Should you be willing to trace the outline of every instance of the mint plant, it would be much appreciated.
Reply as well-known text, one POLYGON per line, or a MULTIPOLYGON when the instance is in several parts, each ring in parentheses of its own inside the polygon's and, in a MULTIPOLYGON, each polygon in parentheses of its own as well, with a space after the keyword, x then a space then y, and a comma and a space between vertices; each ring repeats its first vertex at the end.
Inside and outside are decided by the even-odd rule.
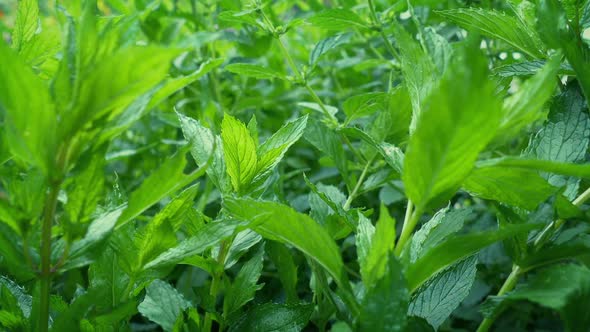
POLYGON ((590 99, 590 4, 586 1, 429 2, 423 1, 265 1, 87 0, 76 2, 22 0, 0 4, 0 328, 5 331, 369 331, 542 330, 586 331, 590 318, 583 305, 590 297, 588 198, 590 123, 587 104, 590 99))

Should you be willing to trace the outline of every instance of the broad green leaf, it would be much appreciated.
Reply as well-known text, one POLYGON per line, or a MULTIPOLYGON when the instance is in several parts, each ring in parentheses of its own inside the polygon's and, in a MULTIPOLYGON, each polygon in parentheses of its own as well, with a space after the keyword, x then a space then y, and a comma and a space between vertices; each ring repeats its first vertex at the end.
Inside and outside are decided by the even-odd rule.
POLYGON ((559 311, 565 323, 566 331, 584 331, 590 323, 590 316, 582 304, 587 302, 590 298, 590 271, 587 267, 571 264, 567 265, 556 265, 541 271, 536 275, 530 278, 526 284, 520 287, 504 296, 497 298, 496 306, 514 301, 523 300, 531 301, 546 307, 559 311))
POLYGON ((161 266, 176 264, 186 258, 197 255, 212 247, 233 234, 237 228, 243 225, 244 223, 226 220, 216 222, 212 222, 203 227, 195 236, 185 239, 175 247, 169 249, 144 266, 145 269, 155 268, 161 266))
POLYGON ((389 259, 393 250, 396 236, 395 219, 389 216, 383 205, 382 206, 379 219, 375 227, 374 234, 371 239, 370 244, 370 248, 365 258, 365 263, 360 270, 363 282, 366 287, 371 287, 377 283, 379 279, 383 277, 388 269, 389 259))
POLYGON ((72 179, 72 190, 68 192, 68 199, 65 207, 65 211, 68 217, 70 223, 85 223, 89 221, 97 206, 101 199, 104 188, 104 157, 99 153, 86 164, 84 169, 72 179))
POLYGON ((226 167, 223 155, 223 150, 221 138, 213 134, 211 130, 205 127, 198 121, 177 113, 184 136, 190 142, 191 153, 196 163, 200 166, 205 166, 211 158, 210 166, 205 170, 213 182, 219 189, 222 193, 226 193, 230 191, 230 184, 226 172, 226 167))
POLYGON ((309 321, 314 310, 313 305, 309 304, 283 304, 265 303, 267 304, 258 305, 254 307, 247 312, 233 325, 229 329, 230 332, 254 332, 297 331, 301 330, 309 321))
MULTIPOLYGON (((502 77, 525 76, 531 76, 535 74, 545 66, 546 61, 540 60, 535 60, 531 61, 528 61, 495 67, 493 70, 494 73, 502 77)), ((559 75, 575 75, 572 68, 566 63, 562 63, 559 68, 559 75)))
POLYGON ((475 232, 465 235, 456 235, 449 237, 423 254, 419 259, 408 267, 406 273, 406 278, 408 281, 408 287, 411 293, 423 285, 426 281, 453 264, 472 255, 482 249, 496 242, 540 227, 542 225, 530 224, 522 225, 510 225, 504 229, 480 232, 475 232))
POLYGON ((459 231, 463 226, 466 219, 470 218, 472 214, 472 210, 468 208, 448 210, 450 208, 446 208, 439 211, 413 235, 410 247, 410 258, 411 262, 415 262, 420 257, 422 253, 427 251, 440 243, 453 234, 459 231))
POLYGON ((236 74, 259 79, 272 79, 277 78, 282 79, 286 79, 284 75, 272 69, 258 65, 252 64, 240 63, 225 65, 225 69, 231 72, 236 74))
POLYGON ((354 216, 351 212, 344 210, 344 205, 346 201, 346 196, 336 187, 319 183, 316 187, 304 174, 304 180, 313 192, 308 195, 308 200, 311 210, 310 215, 313 219, 318 221, 328 232, 334 239, 340 239, 348 236, 355 227, 356 223, 354 216))
POLYGON ((160 254, 176 246, 177 240, 175 232, 170 220, 165 217, 161 217, 155 216, 136 237, 136 245, 139 250, 137 254, 137 265, 134 270, 138 271, 141 270, 144 264, 156 258, 160 254))
POLYGON ((500 106, 493 93, 494 87, 487 79, 487 69, 484 58, 473 51, 458 55, 459 61, 455 61, 447 71, 440 85, 428 98, 413 134, 410 138, 404 161, 403 179, 407 195, 420 211, 431 205, 441 204, 452 196, 469 173, 479 153, 494 136, 500 116, 500 106))
POLYGON ((259 135, 257 119, 255 115, 253 115, 247 125, 248 130, 256 145, 257 150, 258 150, 259 142, 259 135))
POLYGON ((270 171, 277 165, 284 156, 287 151, 293 144, 297 142, 304 132, 307 124, 307 115, 296 119, 285 124, 276 132, 263 143, 259 147, 257 152, 258 160, 256 175, 253 181, 258 183, 264 180, 268 176, 270 171))
POLYGON ((535 30, 527 26, 521 21, 514 17, 493 10, 475 9, 457 9, 438 11, 437 14, 468 30, 477 32, 489 37, 501 40, 507 43, 513 47, 534 58, 540 58, 544 57, 543 50, 543 46, 535 30))
POLYGON ((226 198, 223 204, 226 210, 233 218, 250 222, 249 227, 267 239, 273 240, 292 245, 310 257, 327 270, 335 279, 341 287, 347 287, 348 283, 343 264, 338 248, 326 230, 308 216, 297 212, 286 205, 267 201, 259 201, 250 199, 226 198))
MULTIPOLYGON (((553 103, 549 121, 531 140, 524 154, 533 156, 539 159, 555 161, 576 163, 584 161, 586 150, 588 149, 590 133, 590 120, 587 114, 584 110, 584 98, 577 89, 569 88, 556 99, 553 103)), ((554 174, 546 173, 542 176, 547 179, 550 184, 560 187, 566 186, 565 196, 573 200, 577 194, 579 181, 578 179, 554 174)))
POLYGON ((93 221, 88 228, 85 236, 81 239, 72 243, 67 262, 59 269, 62 272, 89 264, 93 261, 95 254, 107 238, 112 232, 119 218, 124 211, 122 208, 118 208, 118 209, 105 213, 93 221))
POLYGON ((165 161, 158 169, 148 176, 136 190, 131 193, 127 207, 121 215, 117 223, 117 228, 121 227, 167 196, 198 178, 204 174, 207 167, 207 164, 187 175, 183 173, 187 161, 185 156, 185 152, 181 150, 174 156, 165 161))
POLYGON ((343 110, 347 117, 346 124, 356 119, 371 115, 379 110, 384 109, 386 105, 388 94, 379 92, 371 92, 353 96, 345 100, 343 104, 342 103, 343 110))
POLYGON ((263 262, 264 246, 259 246, 254 256, 242 266, 236 277, 227 291, 224 298, 223 311, 223 315, 226 317, 231 317, 233 313, 241 309, 245 304, 254 299, 255 292, 261 289, 263 285, 257 283, 261 275, 263 266, 263 262))
POLYGON ((590 255, 590 236, 582 233, 575 238, 562 243, 550 243, 542 248, 532 253, 530 253, 523 259, 518 262, 519 266, 524 269, 528 269, 561 261, 574 259, 581 256, 590 255))
POLYGON ((139 96, 153 88, 166 78, 171 61, 181 52, 177 50, 151 46, 146 47, 130 47, 119 51, 101 61, 91 70, 80 78, 85 83, 80 85, 80 90, 74 108, 63 113, 67 118, 63 135, 70 135, 90 121, 103 117, 112 118, 118 115, 139 96))
POLYGON ((54 165, 57 152, 57 118, 48 89, 42 80, 33 73, 4 42, 0 42, 0 85, 0 110, 4 114, 3 135, 12 153, 20 158, 38 167, 47 175, 50 171, 53 177, 54 165))
POLYGON ((319 121, 312 119, 308 122, 304 136, 304 138, 319 150, 333 160, 341 175, 344 180, 348 181, 348 164, 340 138, 335 132, 319 121))
POLYGON ((316 14, 307 20, 314 26, 323 29, 332 30, 337 30, 342 31, 354 28, 367 29, 368 25, 355 13, 347 9, 334 8, 332 9, 326 10, 316 14))
POLYGON ((332 50, 337 48, 342 45, 348 43, 352 35, 349 32, 344 34, 337 34, 329 37, 322 40, 317 44, 316 44, 309 57, 309 64, 311 67, 315 66, 320 58, 325 54, 332 50))
POLYGON ((360 316, 358 322, 360 331, 392 332, 399 331, 405 331, 406 319, 406 314, 408 310, 409 294, 402 269, 402 265, 398 262, 394 254, 391 251, 386 258, 386 270, 384 274, 372 284, 366 286, 366 292, 362 301, 362 307, 360 316))
POLYGON ((277 270, 278 276, 280 280, 287 297, 287 303, 294 303, 299 302, 297 292, 298 272, 298 268, 289 249, 284 244, 273 241, 266 241, 266 249, 267 253, 277 270))
POLYGON ((378 142, 387 141, 398 145, 407 140, 409 133, 409 128, 412 116, 412 102, 407 89, 403 87, 393 89, 388 92, 388 97, 386 101, 387 107, 378 113, 373 121, 367 125, 366 130, 370 137, 374 138, 378 142))
POLYGON ((28 41, 32 39, 39 27, 40 22, 39 17, 39 8, 37 0, 22 0, 18 2, 18 8, 13 32, 11 36, 12 40, 12 47, 18 51, 20 51, 28 41))
POLYGON ((493 200, 529 210, 533 210, 544 201, 557 191, 557 188, 553 187, 534 170, 507 167, 503 166, 492 166, 488 167, 476 168, 463 183, 463 188, 472 195, 480 198, 493 200))
POLYGON ((372 242, 375 232, 375 227, 368 218, 361 214, 359 214, 359 219, 355 235, 355 241, 357 256, 357 260, 360 267, 361 272, 367 270, 367 257, 370 251, 372 242))
POLYGON ((471 288, 476 276, 476 269, 477 257, 473 256, 462 261, 442 271, 419 288, 414 293, 408 309, 408 315, 413 315, 425 318, 436 331, 441 325, 470 293, 471 288))
POLYGON ((95 304, 99 310, 104 311, 111 309, 119 304, 122 297, 127 295, 125 290, 129 282, 129 277, 119 265, 118 254, 115 250, 108 248, 102 252, 100 256, 88 269, 89 288, 106 290, 103 297, 97 298, 95 304))
POLYGON ((411 37, 402 27, 398 26, 394 31, 394 35, 398 44, 398 48, 400 49, 401 67, 406 86, 411 100, 413 112, 412 113, 409 131, 411 134, 416 128, 418 120, 421 116, 427 98, 435 86, 436 80, 438 78, 437 71, 433 62, 429 55, 421 48, 420 44, 411 37))
POLYGON ((439 75, 443 75, 450 63, 453 55, 453 50, 451 46, 447 40, 442 36, 435 31, 433 27, 426 27, 423 32, 425 45, 427 50, 431 57, 433 62, 438 70, 439 75))
POLYGON ((225 269, 228 269, 235 265, 242 256, 246 254, 248 250, 257 244, 262 241, 262 237, 258 234, 250 229, 246 229, 236 234, 229 249, 228 253, 225 260, 224 265, 225 269))
POLYGON ((146 289, 146 296, 143 301, 139 304, 138 309, 141 314, 145 317, 161 326, 166 331, 171 331, 178 316, 182 314, 183 311, 191 306, 190 302, 185 299, 178 291, 169 284, 161 280, 154 280, 146 289))
POLYGON ((234 189, 238 193, 242 193, 243 188, 247 187, 253 179, 257 173, 257 162, 256 145, 250 135, 248 130, 244 124, 230 115, 226 114, 223 119, 221 127, 221 137, 225 161, 227 167, 226 171, 230 178, 234 189))
POLYGON ((583 178, 590 178, 590 164, 577 164, 557 161, 534 159, 529 159, 525 157, 502 157, 500 158, 490 159, 477 162, 476 166, 480 169, 491 167, 496 167, 515 168, 529 170, 536 170, 546 172, 583 178))
POLYGON ((25 289, 13 281, 4 276, 0 276, 0 288, 4 288, 12 294, 16 301, 24 317, 27 318, 29 317, 31 313, 33 300, 32 296, 28 295, 25 289))
POLYGON ((516 93, 505 99, 503 106, 503 112, 499 130, 497 136, 502 138, 507 137, 512 137, 528 125, 545 117, 545 113, 542 112, 544 104, 553 96, 556 84, 556 77, 561 59, 561 55, 557 54, 550 59, 542 69, 524 83, 516 93))

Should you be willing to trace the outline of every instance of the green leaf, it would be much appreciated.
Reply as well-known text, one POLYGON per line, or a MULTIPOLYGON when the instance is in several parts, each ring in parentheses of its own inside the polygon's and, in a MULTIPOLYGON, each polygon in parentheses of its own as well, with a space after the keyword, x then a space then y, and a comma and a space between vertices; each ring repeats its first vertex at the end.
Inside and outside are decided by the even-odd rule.
POLYGON ((369 123, 366 129, 370 137, 374 138, 376 142, 387 141, 398 145, 407 140, 409 133, 409 128, 412 116, 412 102, 406 88, 401 87, 390 90, 388 93, 388 97, 386 101, 387 107, 383 110, 378 112, 374 120, 369 123))
POLYGON ((357 15, 353 12, 347 9, 334 8, 320 12, 308 19, 308 21, 314 26, 322 29, 333 30, 337 30, 341 31, 351 29, 353 28, 368 29, 368 25, 357 15))
POLYGON ((442 271, 419 288, 414 293, 408 309, 408 315, 413 315, 425 318, 436 331, 441 325, 470 293, 471 288, 476 276, 476 269, 477 257, 473 256, 462 261, 442 271))
POLYGON ((311 119, 308 123, 304 136, 304 138, 314 146, 333 160, 343 179, 348 180, 348 164, 340 138, 334 131, 330 129, 324 124, 317 120, 311 119))
POLYGON ((404 161, 403 179, 407 195, 420 211, 431 205, 437 205, 447 200, 453 195, 470 171, 479 153, 488 143, 495 133, 500 115, 500 107, 493 93, 494 87, 487 79, 487 67, 484 59, 477 53, 471 52, 457 56, 460 60, 453 63, 447 72, 440 85, 429 97, 420 117, 415 131, 410 138, 404 161))
POLYGON ((371 287, 374 285, 384 276, 388 269, 389 260, 393 251, 396 236, 395 219, 389 216, 382 204, 382 207, 379 219, 375 227, 374 234, 370 241, 370 248, 364 260, 365 262, 360 270, 363 282, 366 287, 371 287))
POLYGON ((337 48, 342 45, 348 43, 351 38, 352 34, 348 33, 343 34, 337 34, 324 39, 319 42, 314 48, 310 54, 309 60, 309 64, 311 67, 315 66, 320 58, 325 54, 332 50, 337 48))
POLYGON ((497 305, 503 304, 503 302, 511 302, 521 300, 527 300, 555 310, 559 311, 566 327, 566 331, 583 331, 590 323, 590 316, 587 311, 582 308, 581 303, 586 303, 590 298, 590 271, 587 267, 570 264, 566 265, 557 265, 543 270, 533 277, 523 286, 498 299, 497 305))
POLYGON ((438 70, 439 75, 444 74, 450 63, 453 55, 453 50, 450 44, 444 37, 437 33, 435 29, 431 27, 426 27, 423 32, 425 45, 427 50, 431 57, 438 70))
POLYGON ((313 304, 294 304, 292 305, 268 303, 254 307, 243 315, 236 323, 229 328, 230 332, 275 332, 299 331, 307 324, 314 310, 313 304))
POLYGON ((277 78, 285 80, 285 76, 281 73, 269 68, 254 64, 240 63, 225 65, 225 69, 231 72, 236 74, 241 75, 248 77, 252 77, 258 79, 272 79, 277 78))
POLYGON ((345 127, 338 130, 343 133, 347 136, 356 138, 360 139, 376 150, 383 157, 387 164, 391 166, 394 170, 400 174, 402 174, 403 170, 404 159, 405 157, 403 152, 400 148, 388 143, 384 142, 378 143, 370 136, 363 131, 353 127, 345 127))
POLYGON ((261 289, 263 285, 257 283, 261 275, 263 266, 263 262, 264 246, 259 246, 254 256, 242 266, 236 277, 227 291, 224 298, 223 311, 224 317, 231 317, 233 313, 241 309, 245 304, 254 299, 255 292, 261 289))
POLYGON ((463 226, 465 221, 472 216, 473 212, 468 208, 448 210, 450 208, 446 208, 439 211, 413 235, 410 247, 410 261, 414 262, 425 252, 442 242, 447 238, 460 230, 463 226))
POLYGON ((346 197, 337 187, 326 185, 319 183, 316 187, 304 174, 304 180, 313 192, 308 195, 308 200, 311 210, 310 215, 313 219, 318 221, 328 232, 334 239, 340 239, 346 237, 355 227, 356 222, 351 212, 344 210, 343 206, 346 201, 346 197))
POLYGON ((438 78, 437 71, 433 62, 429 55, 421 48, 420 44, 416 41, 401 27, 397 26, 394 30, 394 34, 400 51, 401 63, 401 67, 406 86, 410 97, 413 110, 409 129, 410 133, 414 132, 418 121, 423 111, 425 101, 435 86, 436 79, 438 78))
POLYGON ((552 97, 556 84, 556 78, 561 60, 561 54, 556 54, 548 61, 542 69, 524 83, 516 93, 505 99, 503 107, 503 112, 499 130, 498 129, 497 137, 512 137, 528 125, 545 117, 545 113, 542 112, 544 104, 552 97))
MULTIPOLYGON (((525 155, 530 155, 539 159, 555 161, 576 163, 584 160, 586 151, 589 145, 590 129, 590 120, 587 114, 584 110, 584 98, 576 88, 569 88, 563 93, 557 97, 553 103, 549 121, 531 140, 525 152, 525 155)), ((560 187, 567 186, 564 195, 572 201, 577 195, 579 180, 575 178, 548 173, 546 173, 542 176, 547 179, 550 184, 560 187)))
POLYGON ((20 51, 28 41, 32 39, 36 32, 40 24, 39 15, 39 10, 38 1, 34 0, 20 0, 18 4, 17 14, 13 32, 11 36, 12 40, 12 47, 18 51, 20 51))
POLYGON ((356 119, 370 115, 384 108, 388 97, 388 93, 374 92, 371 92, 353 96, 345 100, 343 104, 342 103, 343 110, 347 117, 346 124, 356 119))
POLYGON ((272 170, 282 159, 289 148, 298 141, 304 132, 307 125, 307 115, 296 119, 285 124, 276 132, 263 143, 259 147, 257 153, 258 162, 256 174, 253 182, 258 183, 262 182, 269 174, 272 170))
POLYGON ((397 260, 394 254, 390 252, 387 258, 386 269, 385 273, 371 285, 366 285, 367 289, 362 302, 361 314, 358 321, 360 331, 392 332, 405 330, 409 298, 409 294, 401 265, 397 260))
POLYGON ((223 119, 221 127, 221 136, 225 161, 227 166, 227 173, 231 180, 233 187, 236 192, 241 193, 243 188, 247 187, 256 175, 258 170, 257 165, 256 145, 247 128, 243 123, 230 115, 226 114, 223 119))
POLYGON ((563 162, 547 160, 532 159, 517 157, 501 157, 503 158, 498 158, 480 161, 475 165, 480 169, 491 167, 496 167, 511 168, 529 170, 534 170, 584 178, 590 178, 590 165, 586 164, 578 164, 563 162))
MULTIPOLYGON (((544 67, 547 61, 541 60, 534 60, 499 66, 494 68, 493 71, 496 74, 502 77, 525 76, 531 76, 535 74, 544 67)), ((572 68, 567 63, 562 63, 559 68, 559 75, 575 75, 572 68)))
POLYGON ((85 83, 81 84, 75 107, 63 113, 67 120, 63 125, 63 136, 71 135, 90 121, 103 117, 112 118, 118 115, 139 96, 147 92, 156 86, 166 78, 171 61, 181 52, 177 50, 151 46, 146 47, 131 47, 121 50, 106 58, 93 67, 88 73, 79 78, 85 83))
POLYGON ((524 269, 531 269, 540 266, 566 260, 574 259, 578 257, 590 254, 590 236, 582 233, 575 238, 563 243, 551 243, 532 253, 530 253, 523 259, 518 262, 519 266, 524 269))
POLYGON ((207 165, 198 169, 187 175, 183 174, 186 163, 185 152, 179 151, 176 155, 166 161, 154 172, 148 176, 136 190, 131 193, 129 201, 126 208, 119 218, 117 225, 118 229, 142 213, 165 197, 188 184, 198 178, 205 173, 207 165))
POLYGON ((468 30, 477 32, 489 37, 501 40, 507 43, 513 47, 534 58, 544 58, 543 46, 535 30, 528 27, 520 20, 514 17, 493 10, 477 9, 461 9, 443 10, 436 13, 446 19, 447 19, 468 30))
POLYGON ((244 198, 225 198, 224 205, 227 212, 236 219, 250 222, 249 227, 264 237, 268 239, 292 245, 313 259, 330 273, 341 287, 347 287, 348 283, 343 264, 337 245, 327 232, 318 224, 308 216, 297 212, 286 205, 267 201, 260 201, 244 198))
POLYGON ((72 190, 68 192, 68 200, 64 208, 70 223, 84 223, 88 222, 100 202, 104 188, 104 156, 99 153, 89 161, 84 169, 72 179, 72 190))
POLYGON ((185 239, 175 247, 169 249, 151 261, 145 264, 144 268, 147 269, 176 264, 186 258, 197 255, 212 247, 233 234, 237 228, 243 225, 243 223, 229 220, 223 220, 221 221, 209 223, 201 229, 199 231, 195 236, 185 239))
POLYGON ((138 311, 145 317, 161 326, 166 331, 172 331, 175 322, 178 316, 182 314, 183 311, 191 306, 190 302, 185 299, 176 289, 166 282, 159 280, 154 280, 146 289, 147 291, 144 300, 138 305, 138 311))
POLYGON ((414 263, 407 268, 406 275, 410 292, 413 293, 429 279, 453 264, 472 255, 485 247, 502 240, 538 228, 543 225, 531 224, 525 224, 523 225, 509 225, 503 229, 490 231, 476 232, 465 235, 456 235, 449 237, 439 244, 427 251, 414 263))
POLYGON ((118 253, 111 248, 107 248, 94 263, 88 269, 89 288, 91 288, 104 291, 104 296, 95 299, 95 304, 100 311, 106 311, 118 305, 122 297, 129 295, 124 293, 129 282, 129 277, 119 265, 118 253))
POLYGON ((220 137, 213 134, 211 130, 205 127, 198 121, 177 113, 184 136, 190 142, 191 153, 196 163, 200 166, 206 165, 211 158, 210 165, 206 171, 209 176, 215 185, 219 188, 222 193, 228 193, 230 190, 230 184, 226 172, 226 167, 223 154, 222 142, 220 137))
POLYGON ((4 115, 4 137, 12 153, 21 159, 39 167, 46 175, 53 171, 57 149, 57 119, 51 97, 44 82, 34 74, 32 70, 23 64, 18 57, 4 42, 0 42, 0 85, 0 109, 4 115))
POLYGON ((79 267, 90 264, 93 260, 97 250, 95 249, 100 249, 101 245, 113 231, 118 220, 124 211, 122 208, 118 208, 118 209, 105 213, 93 221, 88 228, 84 237, 71 245, 67 262, 61 267, 60 271, 62 272, 79 267))
POLYGON ((529 210, 533 210, 541 203, 557 192, 557 188, 553 187, 534 170, 514 168, 502 166, 490 166, 488 167, 476 168, 463 183, 463 188, 474 196, 486 199, 493 200, 529 210))
POLYGON ((0 276, 0 288, 4 288, 10 292, 15 299, 22 313, 25 318, 29 318, 31 314, 33 300, 32 296, 28 295, 25 289, 13 281, 4 276, 0 276))
POLYGON ((540 0, 537 6, 537 29, 543 40, 549 47, 562 50, 569 63, 576 73, 576 77, 579 82, 586 97, 586 100, 590 100, 590 51, 587 46, 583 44, 581 38, 574 33, 575 29, 569 26, 566 14, 560 2, 556 0, 540 0))
POLYGON ((360 267, 361 273, 367 270, 367 257, 369 252, 371 248, 371 244, 375 233, 375 227, 368 218, 361 214, 359 214, 359 219, 355 235, 355 241, 357 256, 357 260, 360 267))
POLYGON ((287 303, 294 303, 299 302, 297 292, 298 268, 289 249, 284 244, 273 241, 266 241, 266 250, 269 257, 275 266, 280 280, 287 297, 287 303))

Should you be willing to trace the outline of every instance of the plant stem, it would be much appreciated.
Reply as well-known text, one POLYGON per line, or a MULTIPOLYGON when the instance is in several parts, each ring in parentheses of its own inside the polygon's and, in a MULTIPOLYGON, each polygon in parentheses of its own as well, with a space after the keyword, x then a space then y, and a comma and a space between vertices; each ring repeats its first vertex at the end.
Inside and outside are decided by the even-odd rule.
MULTIPOLYGON (((209 295, 212 296, 215 305, 216 300, 219 290, 219 285, 224 272, 225 260, 230 248, 232 241, 226 241, 228 240, 222 242, 220 250, 218 256, 217 261, 218 265, 214 272, 213 272, 209 295)), ((204 328, 203 331, 212 331, 212 317, 210 311, 205 314, 204 328)), ((220 326, 220 332, 222 329, 220 326)))
POLYGON ((410 237, 417 223, 421 216, 422 211, 419 209, 414 210, 414 206, 412 202, 408 200, 404 221, 401 234, 397 244, 395 247, 395 253, 398 257, 401 255, 403 248, 410 237))
POLYGON ((51 279, 52 275, 51 268, 51 232, 56 210, 57 202, 61 181, 56 181, 51 184, 46 197, 46 201, 44 215, 42 222, 41 247, 41 266, 40 281, 41 285, 40 294, 40 307, 38 323, 38 332, 48 332, 49 316, 49 303, 51 287, 51 279))
POLYGON ((395 59, 399 60, 399 58, 400 58, 398 53, 393 46, 387 36, 383 30, 383 26, 382 23, 376 13, 375 7, 373 2, 372 0, 368 0, 368 3, 372 19, 373 19, 375 25, 378 30, 380 35, 384 41, 386 47, 389 52, 395 59))
MULTIPOLYGON (((518 280, 518 278, 521 272, 521 267, 514 265, 511 272, 498 292, 496 296, 501 296, 510 291, 514 288, 518 280)), ((494 322, 496 317, 489 317, 484 319, 478 328, 476 332, 487 332, 494 322)))
MULTIPOLYGON (((555 221, 551 221, 542 231, 537 234, 533 244, 533 249, 537 250, 541 248, 555 231, 561 227, 565 221, 564 219, 559 219, 555 221)), ((518 280, 519 275, 523 272, 522 268, 517 265, 513 265, 512 271, 503 284, 496 296, 500 296, 514 289, 518 280)), ((478 328, 476 332, 487 332, 494 322, 496 317, 490 317, 484 319, 478 328)), ((590 198, 590 188, 588 188, 572 202, 575 206, 580 206, 590 198)))
POLYGON ((350 209, 352 202, 356 196, 368 172, 368 170, 373 161, 374 158, 371 158, 366 164, 355 186, 353 190, 348 197, 343 207, 344 210, 347 211, 350 209))

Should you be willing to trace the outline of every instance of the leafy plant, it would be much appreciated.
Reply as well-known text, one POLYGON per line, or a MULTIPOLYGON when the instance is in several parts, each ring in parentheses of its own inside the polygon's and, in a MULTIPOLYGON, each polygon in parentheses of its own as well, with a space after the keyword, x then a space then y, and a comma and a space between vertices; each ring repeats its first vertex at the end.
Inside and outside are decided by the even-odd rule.
POLYGON ((590 319, 582 304, 590 300, 588 207, 590 170, 587 154, 590 141, 589 2, 556 0, 492 2, 436 1, 269 1, 87 0, 76 2, 22 0, 13 5, 0 2, 0 212, 0 330, 12 331, 363 331, 546 330, 585 331, 590 319))

